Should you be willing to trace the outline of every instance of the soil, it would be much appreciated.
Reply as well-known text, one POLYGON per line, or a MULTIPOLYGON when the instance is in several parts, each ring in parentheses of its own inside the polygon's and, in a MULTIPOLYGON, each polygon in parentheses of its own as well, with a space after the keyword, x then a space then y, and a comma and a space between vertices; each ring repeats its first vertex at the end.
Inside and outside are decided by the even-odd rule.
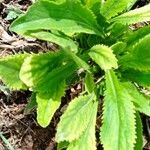
MULTIPOLYGON (((43 128, 39 126, 36 120, 36 111, 34 110, 29 113, 25 113, 24 111, 28 101, 30 100, 31 92, 27 91, 10 91, 1 81, 0 83, 1 89, 3 89, 0 93, 0 131, 13 147, 16 150, 55 150, 57 146, 55 140, 55 136, 57 124, 62 113, 66 107, 66 106, 70 100, 81 92, 81 84, 76 85, 71 89, 66 92, 66 96, 63 98, 61 107, 55 114, 50 124, 47 128, 43 128)), ((10 7, 13 6, 20 9, 21 11, 25 12, 32 3, 32 1, 28 0, 24 1, 24 0, 5 0, 0 3, 0 57, 17 53, 21 53, 25 51, 30 53, 32 52, 37 53, 43 51, 43 52, 51 50, 55 50, 56 46, 50 43, 44 42, 34 39, 25 39, 15 34, 10 32, 8 29, 10 25, 14 18, 6 20, 10 11, 10 7)), ((150 150, 150 131, 149 127, 150 119, 146 116, 141 114, 143 122, 144 128, 143 132, 144 146, 144 150, 150 150)), ((142 0, 137 2, 137 3, 133 8, 139 7, 144 5, 150 1, 142 0)), ((0 137, 0 150, 6 150, 8 149, 0 137)), ((100 125, 100 118, 97 118, 97 131, 100 125)), ((98 150, 102 149, 100 144, 97 142, 98 146, 98 150)), ((96 135, 99 136, 99 134, 96 135)))

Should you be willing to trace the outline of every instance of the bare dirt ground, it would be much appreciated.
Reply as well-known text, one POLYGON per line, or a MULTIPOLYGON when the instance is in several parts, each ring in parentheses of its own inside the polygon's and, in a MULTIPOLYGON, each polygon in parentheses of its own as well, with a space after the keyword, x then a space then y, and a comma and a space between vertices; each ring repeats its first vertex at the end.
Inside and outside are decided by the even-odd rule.
MULTIPOLYGON (((0 131, 3 135, 9 142, 15 150, 55 150, 56 148, 55 135, 57 123, 59 122, 59 118, 63 111, 63 108, 65 108, 67 103, 76 95, 81 91, 81 86, 77 85, 70 90, 66 92, 66 96, 62 102, 62 108, 58 110, 55 114, 51 123, 48 127, 44 129, 37 124, 35 110, 31 111, 33 112, 25 113, 24 111, 28 101, 30 100, 31 93, 28 91, 11 91, 0 81, 0 131)), ((29 0, 23 1, 25 0, 0 0, 0 57, 4 57, 4 56, 13 54, 18 53, 26 52, 30 53, 32 52, 37 53, 42 50, 43 52, 55 49, 55 45, 50 43, 44 42, 34 39, 25 39, 14 34, 10 32, 8 28, 13 20, 21 13, 25 12, 32 3, 33 2, 29 0)), ((143 133, 144 145, 143 149, 150 150, 150 120, 147 116, 141 115, 142 117, 144 127, 143 133)), ((134 7, 134 8, 142 6, 149 2, 145 0, 140 0, 134 7)), ((2 139, 0 137, 0 150, 6 150, 8 149, 2 139)), ((97 125, 99 129, 100 124, 100 120, 101 119, 97 118, 97 125)), ((98 150, 102 149, 98 142, 98 150)), ((134 25, 135 28, 139 27, 141 24, 139 25, 134 25)))

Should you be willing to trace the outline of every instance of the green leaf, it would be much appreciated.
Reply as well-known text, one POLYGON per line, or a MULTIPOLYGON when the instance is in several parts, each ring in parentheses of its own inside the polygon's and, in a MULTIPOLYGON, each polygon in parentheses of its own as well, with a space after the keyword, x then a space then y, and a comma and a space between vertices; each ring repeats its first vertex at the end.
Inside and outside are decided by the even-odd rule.
POLYGON ((49 88, 49 92, 45 93, 38 93, 36 97, 37 105, 38 106, 37 109, 37 120, 39 124, 43 127, 47 127, 49 124, 54 114, 59 107, 61 103, 61 97, 64 95, 65 91, 65 82, 63 81, 54 85, 53 86, 50 90, 49 88))
POLYGON ((95 87, 94 79, 92 75, 92 74, 87 72, 85 78, 85 89, 88 93, 92 93, 94 91, 95 87))
POLYGON ((138 0, 133 0, 129 2, 128 1, 127 10, 128 12, 134 5, 137 1, 138 0))
POLYGON ((134 149, 135 150, 142 150, 143 148, 143 135, 142 122, 140 116, 140 114, 138 113, 136 113, 136 136, 137 134, 136 143, 134 149))
POLYGON ((87 6, 89 8, 91 8, 98 3, 100 3, 100 0, 80 0, 82 3, 83 4, 87 6))
POLYGON ((64 141, 57 144, 57 150, 63 150, 68 147, 69 143, 70 142, 64 141))
POLYGON ((100 10, 100 3, 101 5, 100 0, 79 0, 90 9, 96 14, 98 14, 100 10))
POLYGON ((90 118, 88 124, 88 125, 83 133, 80 137, 80 138, 76 140, 71 143, 70 144, 67 149, 68 150, 81 150, 79 149, 84 150, 96 150, 96 146, 95 127, 96 122, 97 110, 98 102, 94 102, 93 107, 92 113, 90 114, 90 118))
POLYGON ((118 22, 124 24, 131 24, 139 22, 150 21, 150 4, 147 5, 143 7, 132 10, 116 17, 110 20, 112 22, 118 22))
POLYGON ((30 57, 26 58, 22 66, 20 73, 20 78, 35 92, 37 92, 36 100, 37 102, 37 119, 39 124, 43 127, 47 127, 49 124, 55 112, 59 107, 61 103, 61 98, 64 94, 65 88, 65 82, 68 77, 76 70, 76 66, 64 55, 62 51, 59 51, 54 53, 52 52, 41 54, 32 54, 30 57))
POLYGON ((121 73, 123 78, 125 79, 129 79, 127 80, 135 82, 142 86, 146 87, 150 87, 150 72, 143 72, 145 71, 139 72, 141 71, 130 69, 128 69, 126 70, 121 73))
POLYGON ((95 104, 93 101, 97 98, 95 98, 95 94, 91 93, 93 94, 86 95, 84 96, 80 96, 71 101, 67 109, 63 115, 62 116, 57 128, 56 140, 58 143, 62 141, 67 141, 71 142, 77 139, 81 136, 88 126, 90 119, 95 107, 94 108, 95 104))
POLYGON ((93 47, 90 50, 89 54, 92 59, 104 70, 109 70, 107 69, 116 68, 114 69, 118 68, 117 60, 111 49, 111 48, 108 47, 104 45, 97 45, 93 47))
POLYGON ((123 68, 127 69, 130 68, 141 71, 150 71, 150 49, 149 51, 150 43, 150 34, 149 34, 146 36, 137 43, 133 48, 131 52, 121 58, 120 63, 121 63, 123 68))
POLYGON ((0 79, 3 80, 6 85, 10 88, 16 90, 23 89, 27 89, 27 86, 20 80, 19 75, 20 69, 24 60, 28 55, 26 54, 17 54, 19 55, 8 56, 4 58, 1 58, 0 61, 0 79))
POLYGON ((130 95, 131 99, 131 102, 132 100, 134 104, 136 109, 137 110, 141 112, 146 114, 146 115, 150 116, 150 97, 147 97, 143 95, 143 94, 138 91, 134 85, 128 82, 123 84, 125 85, 124 86, 130 95))
POLYGON ((122 40, 122 36, 125 34, 127 34, 125 33, 129 30, 128 27, 129 29, 128 25, 126 25, 120 23, 116 23, 112 24, 109 28, 110 32, 110 36, 109 37, 111 41, 113 38, 117 41, 119 40, 117 39, 122 40))
POLYGON ((75 33, 83 33, 96 34, 101 35, 101 30, 98 26, 94 15, 89 9, 85 7, 78 1, 66 0, 66 2, 60 3, 49 1, 40 0, 33 4, 25 15, 16 20, 11 26, 11 30, 19 34, 24 34, 26 31, 31 30, 37 30, 41 29, 50 30, 56 30, 61 31, 68 35, 72 35, 75 33))
POLYGON ((78 50, 78 48, 74 41, 67 37, 67 36, 60 34, 56 34, 44 31, 39 31, 35 32, 37 31, 33 32, 34 31, 26 33, 26 35, 42 40, 52 42, 62 47, 63 48, 69 47, 72 51, 76 53, 78 50))
POLYGON ((145 26, 135 31, 131 31, 127 34, 125 38, 125 42, 126 42, 128 47, 130 47, 127 49, 131 49, 131 47, 132 47, 147 35, 150 33, 150 26, 145 26))
POLYGON ((67 48, 65 48, 64 51, 67 56, 68 57, 72 59, 78 66, 78 67, 82 68, 87 71, 89 71, 90 68, 88 64, 82 59, 74 53, 67 48))
POLYGON ((116 43, 111 46, 111 48, 113 51, 113 53, 118 55, 124 52, 126 47, 127 46, 125 42, 122 42, 120 41, 116 43))
POLYGON ((33 109, 37 107, 36 96, 35 92, 34 94, 33 92, 32 94, 29 101, 26 106, 24 112, 26 113, 24 114, 30 113, 33 109))
POLYGON ((20 73, 20 77, 22 81, 32 89, 36 91, 48 92, 51 88, 52 89, 55 84, 59 84, 60 83, 69 77, 76 69, 75 63, 74 65, 73 62, 69 61, 65 54, 64 56, 62 52, 63 51, 59 51, 54 53, 53 52, 41 54, 32 54, 30 57, 26 58, 22 66, 20 73))
POLYGON ((110 19, 110 18, 115 16, 119 13, 122 12, 127 9, 129 3, 132 3, 136 0, 108 0, 104 2, 103 3, 101 7, 101 10, 100 11, 102 15, 108 19, 110 19))
POLYGON ((103 118, 102 116, 103 122, 103 124, 101 128, 101 141, 105 150, 133 150, 136 136, 135 129, 135 115, 134 106, 132 102, 130 100, 130 96, 127 91, 121 84, 117 78, 114 72, 112 70, 106 72, 106 90, 105 92, 103 118))

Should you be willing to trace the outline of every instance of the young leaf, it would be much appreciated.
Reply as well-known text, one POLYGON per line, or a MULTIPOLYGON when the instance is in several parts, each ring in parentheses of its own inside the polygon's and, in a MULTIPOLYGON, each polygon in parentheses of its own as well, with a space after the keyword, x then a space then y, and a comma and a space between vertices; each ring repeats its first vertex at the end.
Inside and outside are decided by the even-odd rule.
POLYGON ((95 100, 95 96, 93 93, 88 95, 82 96, 80 96, 71 101, 66 111, 62 116, 57 128, 56 140, 58 143, 62 141, 67 141, 71 142, 77 139, 81 136, 88 126, 90 119, 95 107, 95 103, 93 101, 95 100))
POLYGON ((59 107, 61 103, 61 98, 64 94, 65 90, 65 81, 64 83, 63 81, 58 84, 53 85, 53 86, 50 90, 49 88, 49 92, 45 93, 38 93, 36 97, 37 105, 37 120, 39 124, 43 127, 47 127, 49 124, 54 114, 59 107))
POLYGON ((134 149, 135 150, 142 150, 143 148, 143 135, 142 122, 140 116, 140 115, 137 111, 136 116, 136 136, 137 134, 136 143, 134 149))
POLYGON ((104 102, 104 110, 102 120, 103 118, 103 124, 101 128, 101 141, 105 150, 133 150, 136 136, 135 129, 135 117, 134 106, 132 102, 130 100, 130 96, 124 87, 121 85, 113 71, 112 70, 106 72, 106 88, 104 102))
POLYGON ((31 30, 37 30, 41 29, 50 30, 56 30, 61 31, 68 35, 72 35, 75 33, 83 33, 96 34, 101 35, 101 30, 98 26, 94 15, 90 10, 85 7, 78 1, 66 0, 65 2, 61 3, 56 3, 56 2, 40 0, 33 4, 28 11, 26 15, 23 16, 18 19, 12 24, 10 29, 15 32, 23 35, 26 31, 31 30))
POLYGON ((51 33, 46 31, 41 31, 33 32, 34 31, 26 33, 26 35, 33 37, 38 39, 47 41, 52 42, 62 47, 63 48, 69 47, 72 51, 76 53, 78 50, 78 48, 74 41, 69 38, 68 37, 64 35, 51 33))
POLYGON ((101 7, 101 10, 100 11, 102 15, 108 19, 110 19, 110 18, 115 16, 119 13, 122 12, 127 9, 128 4, 132 2, 132 3, 136 0, 108 0, 106 1, 105 1, 101 7))
POLYGON ((68 64, 67 60, 68 58, 61 53, 61 51, 58 52, 52 53, 37 54, 33 54, 30 57, 26 58, 22 66, 20 73, 20 77, 24 83, 26 83, 28 86, 36 91, 44 92, 48 92, 49 90, 53 88, 54 85, 57 85, 66 79, 76 70, 76 66, 70 61, 68 64))
POLYGON ((120 62, 123 66, 125 69, 130 68, 132 68, 136 70, 143 71, 150 71, 150 49, 149 51, 150 43, 150 34, 149 34, 146 36, 137 43, 133 48, 131 52, 121 58, 120 62))
POLYGON ((104 45, 97 45, 93 47, 90 50, 89 54, 92 59, 104 70, 109 70, 107 69, 116 68, 114 69, 118 68, 117 60, 111 49, 111 48, 108 47, 104 45))
POLYGON ((139 22, 150 21, 150 4, 147 5, 143 7, 132 10, 116 17, 110 20, 112 22, 116 22, 124 24, 131 24, 139 22))
POLYGON ((27 89, 27 86, 20 80, 19 76, 19 72, 23 62, 24 62, 24 59, 29 55, 25 54, 19 54, 17 55, 10 56, 3 58, 1 58, 0 61, 0 79, 2 79, 7 86, 12 89, 16 90, 23 89, 27 89))
POLYGON ((92 75, 92 74, 87 72, 86 76, 85 77, 85 89, 88 93, 92 93, 94 90, 95 86, 94 79, 92 75))
POLYGON ((94 102, 93 107, 92 114, 91 112, 89 122, 87 127, 83 133, 80 137, 80 138, 76 140, 71 143, 70 144, 67 149, 68 150, 80 150, 78 149, 85 150, 96 150, 96 143, 95 130, 96 118, 97 114, 97 110, 98 102, 94 102))
POLYGON ((133 102, 135 106, 136 110, 140 111, 140 112, 144 113, 149 116, 150 116, 150 97, 147 97, 142 94, 138 91, 134 85, 128 82, 126 83, 124 83, 124 85, 126 89, 130 95, 131 99, 133 102))

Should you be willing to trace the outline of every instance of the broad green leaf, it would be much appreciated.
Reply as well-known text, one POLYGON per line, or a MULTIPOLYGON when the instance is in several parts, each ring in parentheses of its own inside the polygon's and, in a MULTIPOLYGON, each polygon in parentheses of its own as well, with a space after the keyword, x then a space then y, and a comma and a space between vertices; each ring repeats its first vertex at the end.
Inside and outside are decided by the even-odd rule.
POLYGON ((103 118, 102 116, 103 123, 101 129, 101 141, 105 150, 133 150, 136 136, 135 129, 135 115, 134 106, 130 99, 130 95, 129 95, 127 90, 123 87, 117 78, 114 72, 112 70, 106 72, 106 88, 103 109, 103 118))
POLYGON ((94 91, 95 87, 94 79, 92 75, 92 74, 87 72, 86 76, 85 77, 85 89, 88 93, 92 93, 94 91))
POLYGON ((147 5, 143 7, 132 10, 116 17, 112 19, 111 18, 111 22, 118 22, 124 24, 131 24, 139 22, 150 21, 150 4, 147 5))
POLYGON ((143 94, 138 91, 134 85, 128 82, 123 84, 125 85, 124 86, 130 95, 131 99, 133 102, 135 106, 136 110, 140 111, 140 112, 144 113, 149 116, 150 116, 150 97, 147 97, 143 95, 143 94))
POLYGON ((137 70, 129 69, 127 70, 126 70, 121 73, 123 78, 137 83, 142 86, 146 87, 150 87, 150 72, 145 72, 143 71, 141 72, 137 70))
POLYGON ((78 48, 74 41, 69 38, 68 37, 64 35, 51 33, 46 31, 41 31, 33 32, 34 31, 30 32, 27 34, 26 35, 42 40, 52 42, 62 47, 63 48, 69 47, 70 49, 76 53, 78 50, 78 48))
POLYGON ((142 150, 143 148, 143 135, 142 122, 140 116, 140 115, 137 111, 136 116, 136 136, 137 134, 136 143, 134 149, 135 150, 142 150))
POLYGON ((108 19, 110 19, 110 18, 115 16, 119 13, 122 12, 127 9, 129 3, 132 3, 136 0, 107 0, 102 4, 101 9, 100 11, 102 15, 108 19))
POLYGON ((88 126, 90 119, 95 107, 95 102, 94 104, 95 99, 95 95, 93 93, 88 95, 82 96, 78 96, 80 97, 76 98, 70 102, 68 107, 64 114, 62 116, 58 125, 57 129, 56 140, 58 143, 62 141, 67 141, 71 142, 77 139, 81 136, 88 126))
POLYGON ((38 93, 36 97, 37 105, 37 120, 39 124, 43 127, 47 127, 49 124, 54 114, 59 107, 61 103, 61 97, 64 95, 65 91, 65 82, 63 81, 61 82, 56 84, 52 86, 50 90, 49 88, 49 92, 45 93, 38 93))
POLYGON ((79 149, 84 150, 96 150, 96 146, 95 127, 96 122, 97 110, 98 102, 94 102, 92 111, 90 115, 90 119, 89 120, 88 125, 85 130, 82 134, 79 139, 76 140, 71 143, 70 144, 67 149, 68 150, 81 150, 79 149))
POLYGON ((131 52, 121 58, 120 63, 121 63, 123 68, 127 69, 128 68, 132 68, 136 70, 143 71, 150 71, 150 48, 149 50, 150 44, 150 34, 149 34, 146 36, 137 43, 133 48, 131 52))
POLYGON ((79 1, 66 0, 65 2, 61 3, 56 3, 56 2, 40 0, 33 4, 30 8, 26 14, 18 19, 12 24, 10 29, 15 32, 23 35, 26 31, 31 30, 37 30, 41 29, 50 30, 56 30, 61 31, 68 35, 72 35, 75 33, 83 33, 96 34, 101 35, 101 29, 97 24, 94 14, 87 8, 82 5, 79 1))
POLYGON ((111 49, 111 48, 108 47, 104 45, 97 45, 93 47, 90 50, 89 54, 92 59, 104 70, 109 70, 107 69, 116 68, 114 69, 118 68, 117 60, 111 49))
POLYGON ((30 57, 26 58, 22 66, 20 73, 20 77, 22 81, 32 89, 36 90, 34 91, 46 92, 53 88, 54 85, 60 83, 69 77, 76 69, 75 63, 74 65, 70 60, 68 64, 67 60, 68 58, 62 54, 62 51, 59 51, 59 52, 52 53, 54 52, 49 53, 39 54, 32 54, 30 57))
POLYGON ((18 55, 9 56, 0 59, 0 79, 3 80, 6 85, 10 88, 16 90, 23 89, 27 89, 27 86, 20 80, 19 75, 20 69, 24 60, 28 55, 26 54, 16 54, 18 55))

